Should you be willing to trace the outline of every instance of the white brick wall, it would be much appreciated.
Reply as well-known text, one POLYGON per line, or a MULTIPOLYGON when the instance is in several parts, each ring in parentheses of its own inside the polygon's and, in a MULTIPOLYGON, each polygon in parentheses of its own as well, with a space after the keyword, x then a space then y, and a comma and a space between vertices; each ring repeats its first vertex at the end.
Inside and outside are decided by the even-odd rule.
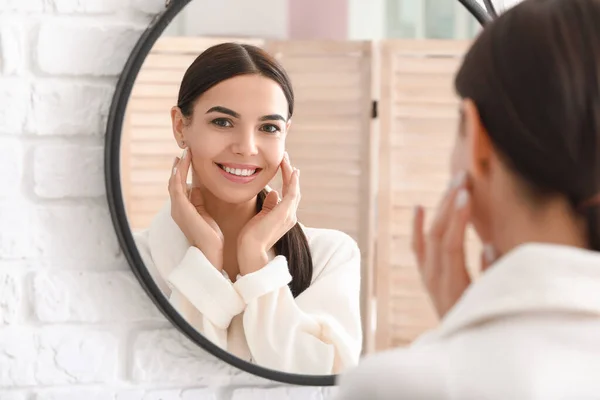
POLYGON ((166 321, 143 292, 123 259, 113 229, 104 197, 103 156, 103 137, 109 104, 117 77, 133 45, 151 18, 164 4, 164 0, 0 0, 0 400, 231 400, 277 399, 320 400, 328 396, 331 389, 292 387, 265 381, 241 372, 207 354, 181 336, 166 321))

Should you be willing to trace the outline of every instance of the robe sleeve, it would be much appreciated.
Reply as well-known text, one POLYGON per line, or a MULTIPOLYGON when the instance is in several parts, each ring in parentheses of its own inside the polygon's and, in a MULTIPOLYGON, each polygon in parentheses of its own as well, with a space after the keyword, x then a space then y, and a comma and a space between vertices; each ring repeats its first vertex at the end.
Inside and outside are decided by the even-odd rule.
POLYGON ((326 263, 309 287, 295 299, 288 286, 291 279, 286 258, 279 255, 261 269, 238 279, 234 285, 246 305, 243 320, 243 324, 248 345, 256 363, 264 367, 287 372, 303 374, 335 374, 358 363, 362 346, 362 335, 360 309, 360 270, 361 258, 359 249, 354 240, 341 232, 331 231, 328 238, 324 238, 333 249, 327 252, 327 257, 313 257, 313 264, 326 263))
POLYGON ((216 269, 199 249, 193 246, 189 247, 181 260, 173 269, 165 271, 162 276, 152 258, 147 242, 142 235, 135 235, 136 242, 138 249, 146 267, 171 304, 193 327, 210 340, 222 348, 227 349, 227 330, 233 318, 244 310, 246 305, 231 283, 220 271, 216 269))

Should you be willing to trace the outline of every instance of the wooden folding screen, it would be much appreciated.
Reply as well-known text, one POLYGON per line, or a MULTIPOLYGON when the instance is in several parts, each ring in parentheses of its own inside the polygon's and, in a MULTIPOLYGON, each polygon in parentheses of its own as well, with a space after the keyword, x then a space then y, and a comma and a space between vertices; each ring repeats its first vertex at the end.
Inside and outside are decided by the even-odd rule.
MULTIPOLYGON (((295 110, 287 142, 287 148, 293 164, 302 170, 302 200, 298 216, 306 226, 339 229, 357 239, 363 255, 362 309, 365 333, 365 352, 407 345, 417 336, 438 323, 420 280, 410 247, 410 232, 413 205, 420 203, 425 206, 430 217, 448 181, 449 158, 458 123, 458 103, 452 87, 454 73, 469 43, 465 41, 387 40, 379 42, 269 41, 254 39, 194 38, 168 37, 160 39, 147 58, 135 83, 126 114, 121 152, 121 171, 124 200, 132 229, 145 229, 168 196, 166 188, 172 158, 180 153, 172 135, 169 110, 175 104, 179 84, 185 70, 199 53, 211 45, 225 41, 251 43, 263 47, 281 61, 291 78, 296 94, 295 110), (375 121, 371 116, 373 99, 378 101, 379 116, 375 121)), ((473 268, 478 267, 479 249, 472 231, 469 235, 469 259, 473 268)), ((277 176, 271 186, 281 187, 277 176)))
MULTIPOLYGON (((371 42, 267 41, 253 39, 197 38, 167 37, 158 41, 147 58, 135 83, 127 111, 122 141, 121 174, 126 209, 131 227, 136 230, 145 228, 168 197, 167 182, 173 157, 180 152, 173 137, 169 111, 175 103, 182 76, 195 57, 211 45, 226 41, 254 44, 263 47, 283 64, 291 78, 295 93, 295 109, 286 144, 292 163, 302 171, 301 183, 302 199, 298 214, 299 219, 305 226, 337 229, 347 233, 358 241, 363 257, 363 305, 370 295, 373 248, 374 201, 375 185, 370 128, 372 95, 371 90, 371 42)), ((279 173, 271 184, 275 188, 281 188, 279 173)), ((365 325, 368 320, 368 310, 364 308, 365 325)), ((365 341, 371 336, 366 331, 365 341)))
MULTIPOLYGON (((370 310, 367 306, 371 297, 374 248, 374 222, 376 183, 376 158, 372 156, 375 146, 375 137, 371 130, 372 108, 372 46, 370 42, 352 41, 270 41, 265 44, 267 50, 280 61, 290 76, 295 92, 295 109, 286 143, 292 164, 302 170, 301 179, 302 200, 298 212, 299 220, 307 226, 340 230, 348 234, 357 241, 362 253, 362 313, 364 332, 364 350, 369 352, 372 335, 370 322, 370 310)), ((276 188, 280 187, 280 179, 271 184, 276 188)))
MULTIPOLYGON (((465 41, 389 40, 381 43, 381 70, 379 177, 377 231, 376 278, 375 288, 377 307, 376 348, 380 350, 407 345, 420 334, 436 325, 438 321, 421 281, 410 246, 410 238, 414 204, 424 205, 428 216, 428 225, 449 179, 450 154, 458 127, 458 101, 453 89, 454 74, 469 43, 465 41)), ((471 230, 468 243, 470 267, 475 268, 480 260, 478 244, 471 230)))

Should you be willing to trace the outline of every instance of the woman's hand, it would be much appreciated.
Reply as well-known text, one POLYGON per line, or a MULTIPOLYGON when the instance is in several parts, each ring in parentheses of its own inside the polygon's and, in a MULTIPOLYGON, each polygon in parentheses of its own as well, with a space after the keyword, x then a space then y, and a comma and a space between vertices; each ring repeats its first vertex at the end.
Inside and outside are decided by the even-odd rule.
POLYGON ((283 181, 282 200, 274 189, 268 193, 263 203, 261 211, 246 224, 238 236, 238 260, 241 276, 261 269, 268 261, 267 253, 283 235, 287 233, 297 222, 296 212, 301 198, 299 184, 299 169, 292 168, 287 151, 280 165, 283 181))
POLYGON ((175 158, 168 187, 171 201, 171 216, 182 231, 191 245, 197 247, 217 269, 222 270, 224 236, 213 218, 206 212, 201 192, 199 188, 188 189, 187 182, 187 176, 191 161, 190 151, 186 147, 181 158, 175 158))
POLYGON ((417 207, 413 224, 413 231, 412 246, 422 278, 439 316, 443 317, 456 303, 470 284, 471 279, 466 266, 466 259, 464 247, 466 230, 470 216, 470 196, 467 186, 467 177, 464 173, 458 175, 453 181, 450 188, 443 198, 429 232, 425 237, 424 230, 425 213, 422 207, 417 207))

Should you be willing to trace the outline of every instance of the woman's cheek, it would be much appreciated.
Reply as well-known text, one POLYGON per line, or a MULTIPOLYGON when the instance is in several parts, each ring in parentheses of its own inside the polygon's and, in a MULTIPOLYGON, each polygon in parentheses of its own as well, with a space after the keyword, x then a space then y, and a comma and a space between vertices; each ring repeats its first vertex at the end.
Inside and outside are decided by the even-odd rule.
POLYGON ((461 167, 461 163, 460 159, 461 159, 460 151, 456 143, 451 154, 450 165, 450 172, 452 177, 454 176, 460 171, 461 167))
POLYGON ((222 137, 220 138, 209 131, 210 132, 203 132, 195 136, 193 141, 190 141, 189 145, 195 158, 202 159, 214 159, 218 155, 224 152, 227 146, 222 137))
POLYGON ((269 145, 264 149, 266 150, 264 153, 266 157, 267 164, 272 168, 278 168, 282 161, 285 150, 285 140, 278 140, 273 143, 269 143, 269 145))

